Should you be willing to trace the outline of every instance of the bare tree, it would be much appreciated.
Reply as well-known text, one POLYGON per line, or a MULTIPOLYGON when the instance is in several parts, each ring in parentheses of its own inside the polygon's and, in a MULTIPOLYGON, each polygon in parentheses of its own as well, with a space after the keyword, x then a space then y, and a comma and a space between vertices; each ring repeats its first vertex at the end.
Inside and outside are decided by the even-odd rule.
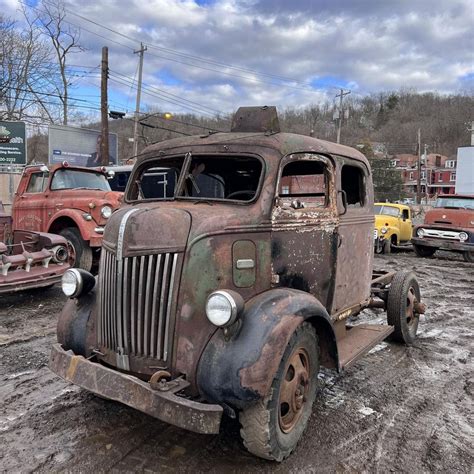
POLYGON ((62 104, 63 125, 67 125, 68 121, 68 106, 70 78, 67 71, 67 61, 70 54, 84 50, 79 43, 80 31, 67 25, 65 20, 66 14, 64 3, 60 0, 53 2, 42 2, 40 12, 38 17, 43 33, 51 40, 54 52, 59 68, 60 80, 56 87, 56 91, 62 104))

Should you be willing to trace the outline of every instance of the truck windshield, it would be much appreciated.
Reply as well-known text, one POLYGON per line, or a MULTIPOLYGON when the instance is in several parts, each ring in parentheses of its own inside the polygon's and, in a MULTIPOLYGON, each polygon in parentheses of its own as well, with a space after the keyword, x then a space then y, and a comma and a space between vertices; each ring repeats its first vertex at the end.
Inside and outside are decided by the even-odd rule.
POLYGON ((374 214, 377 215, 385 215, 397 217, 400 215, 400 211, 398 208, 389 206, 379 205, 375 205, 374 208, 374 214))
POLYGON ((436 200, 435 208, 453 208, 470 209, 474 209, 474 198, 454 197, 441 197, 436 200))
POLYGON ((179 157, 159 159, 152 161, 142 168, 134 178, 130 188, 129 199, 133 200, 166 199, 190 199, 196 201, 202 200, 207 201, 212 200, 249 201, 253 200, 257 192, 262 172, 262 162, 255 157, 243 156, 215 155, 189 155, 179 157))
POLYGON ((85 171, 68 169, 60 169, 54 174, 51 185, 51 190, 76 189, 91 189, 105 191, 110 191, 111 189, 106 178, 102 173, 85 171))

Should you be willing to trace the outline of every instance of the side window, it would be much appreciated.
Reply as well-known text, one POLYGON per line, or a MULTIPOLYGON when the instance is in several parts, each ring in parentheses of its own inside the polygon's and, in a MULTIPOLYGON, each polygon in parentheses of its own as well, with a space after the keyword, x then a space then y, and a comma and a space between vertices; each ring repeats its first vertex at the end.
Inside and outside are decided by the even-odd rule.
POLYGON ((302 207, 325 207, 328 202, 328 191, 326 167, 324 162, 312 160, 301 160, 288 163, 283 169, 279 186, 279 196, 283 201, 284 205, 286 200, 290 201, 296 197, 302 201, 302 207))
POLYGON ((48 181, 49 173, 40 172, 38 173, 32 173, 25 193, 39 193, 44 191, 47 185, 48 181))
POLYGON ((348 206, 355 207, 363 207, 365 203, 365 183, 363 170, 357 166, 343 165, 341 173, 341 188, 345 193, 348 206))
POLYGON ((403 209, 402 214, 403 221, 404 220, 408 220, 409 218, 409 211, 407 209, 403 209))

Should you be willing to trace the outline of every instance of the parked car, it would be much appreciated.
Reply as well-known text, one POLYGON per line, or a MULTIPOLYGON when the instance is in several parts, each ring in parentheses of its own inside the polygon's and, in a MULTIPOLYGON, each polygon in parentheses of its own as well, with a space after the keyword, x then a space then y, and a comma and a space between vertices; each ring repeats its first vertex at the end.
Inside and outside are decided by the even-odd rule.
POLYGON ((414 231, 414 236, 412 240, 416 254, 420 257, 430 257, 439 249, 462 253, 465 261, 474 263, 474 195, 440 195, 436 201, 434 209, 428 211, 425 215, 424 223, 416 227, 414 231))
POLYGON ((21 178, 13 203, 13 230, 26 230, 55 233, 61 235, 72 245, 74 252, 74 266, 88 270, 98 263, 104 228, 107 221, 120 204, 123 193, 111 191, 108 181, 107 171, 103 168, 88 168, 72 166, 65 162, 53 166, 37 165, 26 167, 21 178))
POLYGON ((42 288, 51 286, 61 281, 61 277, 69 267, 70 250, 65 239, 57 235, 37 232, 23 231, 11 231, 11 216, 7 215, 0 201, 0 295, 33 288, 42 288))
POLYGON ((223 413, 240 419, 242 436, 247 450, 262 458, 280 461, 292 453, 308 422, 317 392, 317 377, 320 365, 340 371, 349 367, 387 336, 410 345, 416 336, 420 314, 424 312, 419 286, 413 272, 373 272, 373 192, 371 171, 367 159, 355 149, 306 136, 280 133, 275 107, 238 109, 230 132, 168 140, 145 148, 133 170, 121 210, 113 214, 105 228, 98 282, 86 271, 70 270, 63 276, 63 290, 69 298, 58 320, 58 341, 51 351, 50 368, 61 377, 103 397, 119 401, 166 422, 199 433, 218 433, 223 413), (387 324, 354 324, 347 319, 372 306, 387 310, 387 324), (158 180, 157 170, 167 170, 165 196, 160 186, 141 186, 151 178, 158 180))
POLYGON ((374 237, 374 248, 376 253, 390 253, 392 248, 410 242, 412 235, 412 228, 411 211, 409 207, 401 204, 381 203, 374 203, 375 222, 374 237))

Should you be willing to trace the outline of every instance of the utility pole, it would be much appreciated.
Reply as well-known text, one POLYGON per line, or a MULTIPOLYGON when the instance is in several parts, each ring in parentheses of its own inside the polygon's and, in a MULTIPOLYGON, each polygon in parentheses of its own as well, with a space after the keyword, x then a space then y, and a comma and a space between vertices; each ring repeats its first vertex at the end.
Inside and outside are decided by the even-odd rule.
POLYGON ((100 148, 101 164, 106 167, 109 163, 109 143, 108 120, 108 47, 103 47, 102 50, 101 75, 101 137, 100 148))
POLYGON ((471 146, 474 146, 474 121, 472 121, 471 124, 471 128, 467 130, 471 132, 471 146))
POLYGON ((421 129, 418 129, 417 136, 417 140, 418 160, 418 164, 417 169, 418 167, 417 176, 417 187, 416 202, 419 206, 421 203, 421 129))
POLYGON ((134 127, 133 148, 133 156, 137 156, 138 152, 138 127, 140 108, 140 104, 142 81, 142 75, 143 65, 144 53, 148 48, 141 43, 141 49, 137 51, 134 51, 134 54, 139 54, 139 69, 138 73, 137 94, 136 98, 135 121, 134 127))
POLYGON ((337 139, 337 143, 340 143, 341 130, 343 117, 343 97, 350 94, 352 92, 350 91, 345 91, 341 88, 339 94, 334 97, 337 98, 339 97, 339 113, 338 122, 337 139))

